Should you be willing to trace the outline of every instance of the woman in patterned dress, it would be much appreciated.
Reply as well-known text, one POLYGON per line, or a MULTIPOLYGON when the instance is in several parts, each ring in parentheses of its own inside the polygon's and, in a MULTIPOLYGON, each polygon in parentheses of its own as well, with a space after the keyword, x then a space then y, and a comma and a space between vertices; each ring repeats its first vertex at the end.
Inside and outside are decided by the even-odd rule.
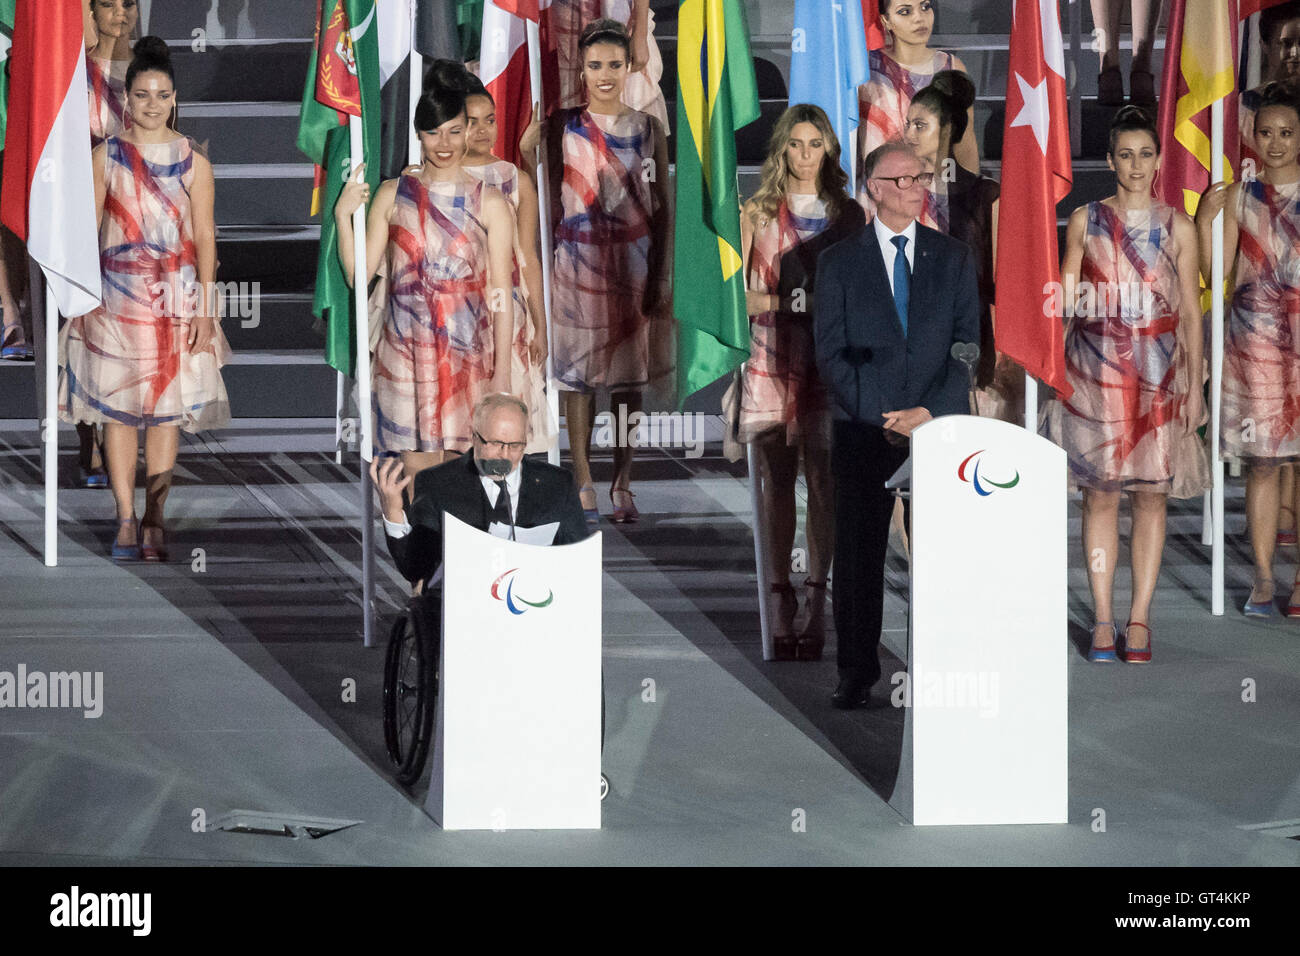
POLYGON ((751 354, 738 381, 739 389, 723 402, 738 441, 756 442, 762 475, 763 503, 769 535, 768 551, 775 660, 819 660, 823 645, 826 584, 834 549, 834 530, 830 459, 830 405, 817 374, 811 332, 813 282, 817 251, 865 224, 865 215, 846 191, 847 176, 840 166, 840 146, 826 115, 818 106, 802 104, 788 108, 774 126, 757 193, 745 204, 741 217, 741 236, 751 328, 751 354), (808 492, 807 513, 808 576, 805 582, 805 621, 796 636, 797 597, 789 579, 796 521, 795 486, 802 452, 808 492), (803 282, 797 291, 782 282, 782 265, 799 255, 803 282))
MULTIPOLYGON (((547 340, 539 243, 539 209, 536 187, 531 178, 521 175, 515 165, 493 155, 498 133, 494 101, 477 77, 466 73, 470 88, 466 101, 468 151, 463 165, 466 172, 500 191, 511 204, 516 219, 513 282, 514 292, 514 337, 511 378, 517 395, 524 400, 529 409, 529 453, 545 452, 554 444, 558 429, 552 420, 545 390, 547 340)), ((449 67, 461 68, 452 61, 445 61, 449 67)))
MULTIPOLYGON (((580 37, 589 105, 552 112, 541 129, 531 125, 520 142, 523 154, 532 155, 540 132, 548 148, 552 223, 555 238, 552 280, 552 364, 555 383, 564 393, 564 412, 580 495, 589 520, 599 517, 589 462, 596 389, 608 389, 615 420, 641 412, 643 387, 667 371, 659 366, 656 330, 670 310, 667 285, 669 221, 666 139, 662 125, 653 116, 628 108, 621 99, 628 71, 630 40, 623 24, 604 18, 588 23, 580 37)), ((633 447, 619 436, 614 449, 615 474, 610 492, 615 523, 636 521, 639 517, 630 488, 633 447)))
MULTIPOLYGON (((1238 102, 1238 114, 1240 130, 1240 154, 1243 171, 1250 164, 1250 169, 1257 170, 1263 166, 1254 146, 1254 123, 1263 87, 1271 82, 1300 79, 1300 0, 1290 0, 1260 12, 1258 27, 1266 71, 1259 87, 1242 92, 1238 102)), ((1279 512, 1277 544, 1292 545, 1297 543, 1296 518, 1293 505, 1295 494, 1295 467, 1289 463, 1279 466, 1279 512)))
POLYGON ((654 16, 648 0, 552 0, 550 11, 550 27, 556 43, 561 88, 559 106, 566 109, 584 106, 587 102, 587 89, 583 77, 584 67, 579 41, 582 30, 586 24, 601 18, 612 19, 624 25, 629 36, 631 61, 621 98, 626 107, 653 115, 666 131, 668 127, 667 109, 660 84, 663 73, 663 62, 654 35, 654 16))
MULTIPOLYGON (((883 49, 869 51, 870 80, 858 88, 860 121, 858 132, 858 161, 886 142, 902 139, 912 98, 920 90, 930 84, 935 74, 944 70, 966 70, 964 63, 954 54, 930 49, 928 45, 934 26, 937 0, 880 0, 881 20, 893 41, 883 49)), ((974 106, 969 111, 966 133, 954 143, 952 152, 957 162, 971 172, 979 172, 978 147, 974 131, 974 106)), ((864 186, 860 186, 858 200, 870 216, 874 213, 864 186)))
POLYGON ((65 420, 103 425, 109 478, 116 502, 119 526, 112 553, 116 559, 166 560, 164 509, 171 483, 181 428, 191 432, 224 426, 229 418, 228 400, 219 369, 230 352, 215 318, 212 297, 216 263, 212 168, 190 140, 167 127, 175 104, 174 74, 165 42, 153 36, 138 41, 126 78, 130 124, 120 135, 108 137, 93 153, 104 301, 100 308, 69 320, 63 329, 60 413, 65 420), (142 521, 135 518, 135 480, 140 429, 145 429, 146 505, 142 521))
MULTIPOLYGON (((130 38, 135 31, 139 12, 136 0, 86 0, 84 8, 84 30, 91 144, 93 149, 109 137, 120 135, 130 122, 126 106, 125 75, 132 58, 130 38)), ((82 480, 86 487, 107 487, 108 479, 103 462, 104 439, 102 429, 79 421, 76 425, 79 441, 82 480)))
MULTIPOLYGON (((1254 125, 1255 149, 1263 166, 1257 178, 1227 186, 1219 182, 1206 191, 1197 211, 1202 275, 1211 274, 1211 224, 1220 210, 1224 211, 1224 260, 1233 266, 1233 294, 1225 330, 1220 437, 1222 454, 1248 459, 1246 506, 1255 563, 1254 583, 1243 613, 1253 617, 1269 617, 1275 612, 1273 570, 1279 503, 1279 465, 1300 459, 1300 162, 1300 91, 1292 84, 1274 83, 1262 89, 1254 125)), ((1300 580, 1296 578, 1286 612, 1289 617, 1300 617, 1300 580)))
MULTIPOLYGON (((375 355, 373 377, 376 449, 387 454, 401 454, 408 478, 472 447, 472 407, 484 393, 512 391, 509 359, 513 334, 512 288, 514 221, 510 205, 499 191, 466 173, 466 85, 441 83, 435 74, 419 100, 413 119, 421 144, 424 163, 381 185, 368 212, 366 261, 362 281, 369 282, 386 256, 389 287, 386 317, 375 355)), ((354 281, 352 214, 370 199, 361 166, 335 203, 340 263, 349 284, 354 281)))
POLYGON ((1186 497, 1201 493, 1208 483, 1208 465, 1196 430, 1202 419, 1202 336, 1195 227, 1183 213, 1152 199, 1152 185, 1160 163, 1158 135, 1149 116, 1138 107, 1124 107, 1111 125, 1108 161, 1117 178, 1117 195, 1078 208, 1069 220, 1063 275, 1069 322, 1065 343, 1066 375, 1074 394, 1063 403, 1062 436, 1073 482, 1083 490, 1083 549, 1096 611, 1089 660, 1115 661, 1117 639, 1112 593, 1119 546, 1118 525, 1121 492, 1128 492, 1133 510, 1131 608, 1121 650, 1126 661, 1139 663, 1151 660, 1149 612, 1163 553, 1167 496, 1186 497))
POLYGON ((995 260, 994 254, 1000 186, 995 180, 966 169, 952 160, 952 145, 963 138, 968 127, 969 109, 975 100, 975 86, 963 72, 952 70, 937 72, 931 84, 917 93, 910 106, 903 139, 921 159, 924 170, 936 174, 926 200, 927 215, 920 221, 967 243, 975 252, 981 311, 980 357, 976 369, 977 400, 980 414, 1012 421, 1023 421, 1023 412, 1015 416, 1017 402, 1022 403, 1023 372, 1011 361, 999 361, 995 346, 993 321, 995 260))

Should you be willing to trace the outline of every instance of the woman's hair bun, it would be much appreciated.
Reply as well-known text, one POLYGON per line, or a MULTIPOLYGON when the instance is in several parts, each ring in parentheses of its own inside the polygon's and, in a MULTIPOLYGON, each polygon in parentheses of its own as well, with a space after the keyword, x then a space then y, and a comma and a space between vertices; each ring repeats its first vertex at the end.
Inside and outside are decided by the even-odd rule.
POLYGON ((937 72, 933 76, 930 85, 935 87, 949 99, 954 109, 958 111, 964 112, 974 105, 976 100, 976 87, 967 74, 961 70, 950 69, 937 72))
POLYGON ((150 35, 142 37, 133 45, 132 52, 135 57, 142 60, 148 60, 170 62, 171 58, 170 50, 166 42, 159 37, 150 35))

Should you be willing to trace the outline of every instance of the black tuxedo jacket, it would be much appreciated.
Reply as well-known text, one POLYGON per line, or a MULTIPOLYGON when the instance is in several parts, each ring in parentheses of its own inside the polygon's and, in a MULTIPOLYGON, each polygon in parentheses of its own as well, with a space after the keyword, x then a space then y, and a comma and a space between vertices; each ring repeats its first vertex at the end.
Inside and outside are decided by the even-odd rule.
POLYGON ((899 322, 874 225, 869 223, 853 235, 827 248, 818 259, 814 327, 817 366, 832 396, 834 417, 882 427, 884 412, 923 406, 934 416, 967 413, 969 381, 965 367, 949 354, 952 344, 980 342, 979 298, 974 257, 968 245, 917 223, 906 336, 899 322))
MULTIPOLYGON (((442 516, 444 512, 483 532, 489 529, 493 508, 484 489, 471 451, 443 464, 419 472, 414 479, 412 501, 406 510, 411 532, 401 539, 387 536, 387 545, 400 573, 409 581, 427 581, 442 562, 442 516)), ((559 522, 554 544, 569 544, 584 540, 589 534, 576 486, 570 473, 562 468, 525 459, 521 463, 522 475, 515 523, 517 527, 532 527, 559 522)))

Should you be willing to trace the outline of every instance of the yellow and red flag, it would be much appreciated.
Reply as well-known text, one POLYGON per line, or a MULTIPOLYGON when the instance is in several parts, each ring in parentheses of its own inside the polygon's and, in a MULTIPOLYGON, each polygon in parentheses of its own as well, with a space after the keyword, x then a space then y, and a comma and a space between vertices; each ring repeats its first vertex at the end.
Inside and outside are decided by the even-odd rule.
MULTIPOLYGON (((1166 55, 1158 119, 1162 148, 1162 162, 1157 187, 1161 200, 1194 216, 1200 196, 1209 185, 1212 154, 1210 120, 1212 104, 1224 99, 1224 179, 1232 183, 1239 156, 1235 59, 1239 12, 1237 0, 1172 0, 1168 23, 1166 55)), ((1258 9, 1261 0, 1244 0, 1258 9)))

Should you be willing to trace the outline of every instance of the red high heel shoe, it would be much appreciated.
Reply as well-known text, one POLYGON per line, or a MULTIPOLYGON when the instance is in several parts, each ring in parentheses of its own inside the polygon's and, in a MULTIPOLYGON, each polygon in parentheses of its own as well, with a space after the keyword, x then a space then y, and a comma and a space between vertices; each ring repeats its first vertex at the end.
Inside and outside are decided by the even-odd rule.
POLYGON ((611 488, 610 495, 615 510, 611 516, 611 521, 615 523, 636 523, 639 519, 639 513, 633 501, 635 495, 627 489, 619 488, 611 488))
POLYGON ((142 525, 140 529, 140 557, 146 562, 164 562, 168 560, 168 553, 165 542, 164 530, 157 526, 146 526, 142 525), (150 532, 155 532, 157 544, 145 544, 150 532))
POLYGON ((1147 624, 1139 622, 1129 621, 1126 627, 1123 640, 1123 646, 1121 651, 1124 661, 1128 663, 1148 663, 1152 660, 1151 647, 1152 630, 1147 624), (1135 627, 1144 628, 1147 632, 1147 647, 1139 649, 1133 649, 1129 647, 1129 630, 1135 627))

